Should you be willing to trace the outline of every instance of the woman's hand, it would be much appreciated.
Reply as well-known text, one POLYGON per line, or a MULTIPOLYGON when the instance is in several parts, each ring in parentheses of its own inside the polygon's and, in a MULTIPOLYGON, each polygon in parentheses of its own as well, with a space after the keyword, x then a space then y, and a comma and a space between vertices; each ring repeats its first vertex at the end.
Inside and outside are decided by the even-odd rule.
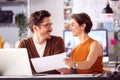
POLYGON ((64 57, 64 61, 66 65, 70 67, 74 67, 74 63, 70 57, 66 57, 65 59, 64 57))
POLYGON ((64 57, 64 61, 67 66, 69 66, 69 68, 62 68, 56 70, 58 71, 62 74, 71 74, 71 67, 74 67, 74 63, 70 57, 66 57, 65 59, 64 57))
POLYGON ((62 74, 71 74, 71 67, 70 69, 72 61, 70 58, 71 57, 67 57, 63 59, 65 60, 64 61, 67 66, 69 66, 69 68, 62 68, 56 70, 58 71, 62 74))

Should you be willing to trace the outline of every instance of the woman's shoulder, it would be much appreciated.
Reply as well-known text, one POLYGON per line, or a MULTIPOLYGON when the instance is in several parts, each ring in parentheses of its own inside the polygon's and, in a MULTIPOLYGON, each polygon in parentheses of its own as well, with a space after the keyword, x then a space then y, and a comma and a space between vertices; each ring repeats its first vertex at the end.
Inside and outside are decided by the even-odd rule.
POLYGON ((103 50, 102 45, 102 43, 98 42, 100 41, 94 40, 91 44, 92 47, 101 49, 102 50, 103 50))
POLYGON ((96 40, 92 38, 91 38, 88 40, 92 43, 90 44, 99 44, 101 43, 96 40))

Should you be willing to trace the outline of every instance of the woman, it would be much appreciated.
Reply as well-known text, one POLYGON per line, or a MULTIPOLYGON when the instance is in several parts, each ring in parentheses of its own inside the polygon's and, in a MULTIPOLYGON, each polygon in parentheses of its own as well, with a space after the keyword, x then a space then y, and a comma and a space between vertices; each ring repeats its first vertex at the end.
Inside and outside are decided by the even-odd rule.
POLYGON ((85 74, 98 73, 102 73, 103 71, 102 59, 103 57, 103 49, 99 42, 89 37, 88 33, 89 33, 92 27, 92 22, 88 14, 84 13, 79 13, 81 14, 74 14, 70 17, 72 17, 71 21, 70 25, 71 23, 70 30, 72 31, 72 35, 78 37, 80 41, 80 44, 74 49, 73 50, 70 54, 70 57, 65 58, 64 60, 66 65, 67 65, 71 68, 66 68, 58 69, 58 71, 62 74, 70 74, 74 68, 77 71, 74 71, 78 74, 85 74))

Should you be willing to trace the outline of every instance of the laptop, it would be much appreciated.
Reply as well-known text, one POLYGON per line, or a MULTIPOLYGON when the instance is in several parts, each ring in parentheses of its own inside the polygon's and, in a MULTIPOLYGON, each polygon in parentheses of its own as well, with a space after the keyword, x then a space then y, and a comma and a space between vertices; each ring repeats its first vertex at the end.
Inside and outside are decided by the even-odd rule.
POLYGON ((11 75, 16 75, 14 76, 23 75, 32 75, 32 73, 29 60, 27 52, 27 49, 23 48, 7 48, 3 49, 0 49, 0 74, 1 76, 8 75, 8 76, 11 75))

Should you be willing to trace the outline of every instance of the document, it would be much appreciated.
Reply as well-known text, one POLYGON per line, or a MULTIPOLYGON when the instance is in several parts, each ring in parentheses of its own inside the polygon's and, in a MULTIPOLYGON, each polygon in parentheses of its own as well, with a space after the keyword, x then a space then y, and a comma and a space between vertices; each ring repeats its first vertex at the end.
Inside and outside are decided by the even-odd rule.
POLYGON ((63 60, 66 56, 66 53, 62 53, 54 55, 44 57, 36 58, 32 58, 31 61, 37 73, 38 72, 43 72, 52 70, 62 68, 66 68, 69 66, 65 65, 65 64, 63 60))

